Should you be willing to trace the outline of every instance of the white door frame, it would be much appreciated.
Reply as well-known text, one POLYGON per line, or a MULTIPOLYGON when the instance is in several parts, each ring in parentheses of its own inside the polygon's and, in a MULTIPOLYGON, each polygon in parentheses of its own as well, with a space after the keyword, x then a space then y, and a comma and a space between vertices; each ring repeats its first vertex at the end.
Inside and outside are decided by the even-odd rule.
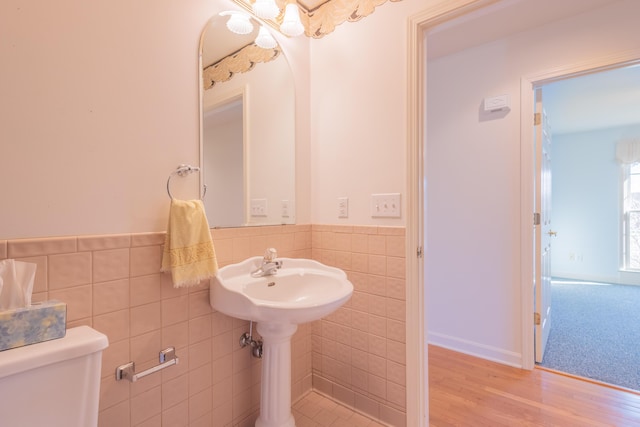
POLYGON ((588 60, 582 63, 570 64, 521 77, 521 158, 520 162, 521 180, 521 284, 522 306, 522 368, 531 370, 535 366, 534 343, 534 296, 532 290, 534 256, 533 249, 533 232, 534 164, 534 158, 533 154, 534 146, 533 120, 534 110, 534 87, 543 84, 578 76, 617 68, 640 61, 640 50, 630 50, 588 60))
POLYGON ((450 0, 429 8, 409 18, 407 41, 408 46, 407 57, 407 196, 406 257, 406 409, 408 426, 425 427, 429 425, 428 401, 428 385, 427 334, 424 274, 424 256, 428 256, 428 249, 424 248, 425 196, 424 174, 426 136, 425 132, 426 110, 426 60, 425 31, 437 25, 490 4, 495 3, 500 0, 450 0))

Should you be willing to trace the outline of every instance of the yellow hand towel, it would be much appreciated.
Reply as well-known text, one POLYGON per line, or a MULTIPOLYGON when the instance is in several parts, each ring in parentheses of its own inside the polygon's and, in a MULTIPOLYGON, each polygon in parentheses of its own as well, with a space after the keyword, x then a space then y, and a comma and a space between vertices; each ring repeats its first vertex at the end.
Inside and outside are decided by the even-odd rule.
POLYGON ((161 272, 171 272, 174 288, 198 285, 201 281, 214 276, 218 270, 217 261, 209 227, 201 199, 188 201, 172 199, 162 261, 161 272))

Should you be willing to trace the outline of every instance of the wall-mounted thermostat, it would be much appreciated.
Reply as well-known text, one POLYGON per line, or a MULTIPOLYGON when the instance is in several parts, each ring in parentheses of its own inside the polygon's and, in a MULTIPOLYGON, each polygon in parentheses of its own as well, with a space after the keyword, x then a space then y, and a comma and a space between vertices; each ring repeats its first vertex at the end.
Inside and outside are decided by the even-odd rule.
POLYGON ((484 108, 485 112, 499 111, 510 108, 509 95, 501 95, 492 97, 488 97, 484 99, 484 108))

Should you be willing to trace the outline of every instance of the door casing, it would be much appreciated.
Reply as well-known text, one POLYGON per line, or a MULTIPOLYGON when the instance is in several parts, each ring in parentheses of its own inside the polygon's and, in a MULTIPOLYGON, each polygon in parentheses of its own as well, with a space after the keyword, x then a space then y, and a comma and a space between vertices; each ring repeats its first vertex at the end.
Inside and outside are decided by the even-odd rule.
POLYGON ((544 70, 537 73, 526 75, 521 78, 520 108, 521 112, 521 133, 520 137, 521 147, 520 169, 521 177, 521 231, 520 235, 521 245, 521 258, 522 340, 522 368, 532 370, 535 365, 534 338, 534 296, 531 291, 534 272, 533 234, 532 230, 534 207, 534 135, 532 129, 532 124, 534 113, 535 97, 534 88, 544 84, 579 76, 631 65, 640 62, 640 49, 614 53, 610 55, 593 58, 583 63, 569 64, 556 68, 544 70))
POLYGON ((430 7, 409 18, 407 40, 407 162, 407 214, 406 237, 406 418, 407 426, 424 427, 429 426, 428 395, 428 379, 427 330, 424 273, 424 257, 429 255, 424 247, 425 199, 424 172, 426 104, 426 31, 437 25, 499 1, 500 0, 450 0, 430 7))

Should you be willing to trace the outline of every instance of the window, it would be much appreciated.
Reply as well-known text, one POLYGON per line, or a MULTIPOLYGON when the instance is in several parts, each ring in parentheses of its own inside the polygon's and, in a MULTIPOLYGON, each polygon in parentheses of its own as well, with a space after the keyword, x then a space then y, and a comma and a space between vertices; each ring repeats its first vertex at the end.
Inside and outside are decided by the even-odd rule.
POLYGON ((624 196, 624 255, 625 253, 624 265, 625 269, 640 271, 640 161, 629 165, 625 165, 625 175, 623 192, 624 196))

